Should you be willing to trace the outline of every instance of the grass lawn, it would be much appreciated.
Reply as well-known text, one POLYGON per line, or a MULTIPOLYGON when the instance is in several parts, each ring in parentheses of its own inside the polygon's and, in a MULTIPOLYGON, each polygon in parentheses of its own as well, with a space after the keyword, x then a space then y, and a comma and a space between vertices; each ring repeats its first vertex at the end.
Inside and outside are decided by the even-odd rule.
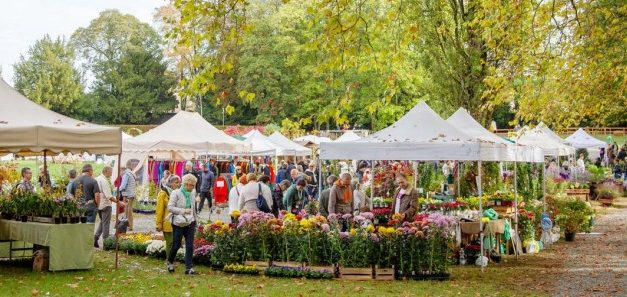
POLYGON ((542 276, 541 270, 548 264, 540 262, 542 256, 524 257, 516 263, 512 258, 506 263, 489 266, 484 273, 472 266, 454 267, 451 281, 351 281, 325 280, 282 279, 259 276, 244 276, 227 274, 202 266, 194 267, 201 274, 193 277, 183 275, 182 264, 178 264, 176 273, 171 275, 166 272, 163 261, 146 257, 121 255, 119 270, 113 270, 114 252, 98 251, 96 257, 94 270, 86 271, 33 273, 29 267, 0 266, 0 295, 5 296, 322 296, 326 295, 335 296, 537 296, 546 295, 543 291, 533 292, 539 289, 538 278, 542 276))

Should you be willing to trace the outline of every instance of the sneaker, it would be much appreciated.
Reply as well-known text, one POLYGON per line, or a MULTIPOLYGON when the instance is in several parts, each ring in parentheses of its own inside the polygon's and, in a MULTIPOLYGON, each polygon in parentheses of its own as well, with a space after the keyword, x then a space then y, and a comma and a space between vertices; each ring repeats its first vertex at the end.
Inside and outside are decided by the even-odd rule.
POLYGON ((98 237, 94 237, 94 248, 100 248, 98 242, 99 237, 98 239, 98 237))
POLYGON ((174 268, 174 264, 172 263, 168 263, 166 264, 167 266, 167 270, 169 273, 173 273, 175 271, 174 268))
POLYGON ((190 270, 186 270, 185 273, 187 275, 195 275, 199 274, 192 269, 188 269, 190 270))

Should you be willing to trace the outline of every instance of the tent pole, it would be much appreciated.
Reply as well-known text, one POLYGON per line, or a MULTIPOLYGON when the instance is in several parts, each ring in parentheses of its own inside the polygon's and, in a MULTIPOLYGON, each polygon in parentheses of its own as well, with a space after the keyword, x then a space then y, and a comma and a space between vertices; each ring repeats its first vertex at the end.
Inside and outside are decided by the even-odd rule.
POLYGON ((44 149, 43 153, 44 159, 43 163, 44 162, 43 166, 44 170, 44 183, 41 185, 45 188, 51 187, 51 183, 48 179, 49 173, 48 175, 47 160, 47 151, 48 150, 44 149))
MULTIPOLYGON (((119 196, 116 189, 116 220, 115 229, 116 227, 115 236, 115 260, 114 269, 118 270, 118 261, 119 257, 118 255, 119 251, 118 246, 119 234, 117 228, 117 224, 119 220, 119 196)), ((117 167, 118 175, 120 175, 121 165, 121 154, 118 154, 117 167)))
MULTIPOLYGON (((476 182, 477 182, 477 186, 479 198, 479 212, 480 234, 480 257, 484 257, 484 244, 483 240, 484 236, 483 231, 483 224, 482 220, 483 216, 483 211, 482 184, 482 172, 481 168, 482 166, 482 162, 480 159, 478 162, 478 174, 476 182)), ((481 270, 483 273, 484 269, 484 265, 481 265, 481 270)))
POLYGON ((371 189, 370 196, 370 203, 369 207, 371 211, 373 207, 374 189, 374 166, 374 160, 372 160, 371 163, 371 168, 370 172, 371 176, 369 180, 371 189))
MULTIPOLYGON (((514 211, 515 213, 514 218, 515 222, 514 223, 515 229, 515 233, 516 237, 514 238, 518 238, 519 235, 518 230, 518 202, 517 173, 517 162, 514 162, 514 196, 515 200, 514 211)), ((514 251, 515 254, 517 260, 518 258, 518 251, 515 246, 514 251)))
POLYGON ((543 182, 543 211, 545 214, 546 210, 546 167, 544 163, 542 163, 543 182))
POLYGON ((460 185, 461 177, 461 170, 462 162, 458 161, 457 162, 457 184, 456 193, 458 198, 461 197, 461 189, 460 185))

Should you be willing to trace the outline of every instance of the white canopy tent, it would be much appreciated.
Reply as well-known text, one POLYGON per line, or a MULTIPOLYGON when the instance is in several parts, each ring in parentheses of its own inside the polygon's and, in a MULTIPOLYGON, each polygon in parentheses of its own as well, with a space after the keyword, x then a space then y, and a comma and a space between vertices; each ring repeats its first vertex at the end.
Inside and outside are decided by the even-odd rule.
MULTIPOLYGON (((250 151, 250 144, 236 139, 217 129, 198 114, 193 112, 180 111, 173 117, 161 125, 135 137, 123 140, 122 164, 131 159, 138 159, 140 165, 134 171, 138 171, 146 163, 149 155, 157 159, 184 160, 194 158, 200 155, 210 154, 217 155, 248 155, 250 151)), ((148 171, 144 171, 145 178, 148 171)))
POLYGON ((321 137, 314 135, 306 135, 294 139, 294 141, 303 142, 310 142, 316 144, 314 145, 319 145, 324 142, 332 142, 332 140, 330 138, 326 137, 321 137))
POLYGON ((546 133, 546 129, 539 128, 530 129, 527 125, 520 130, 515 138, 516 143, 524 145, 533 146, 541 148, 545 156, 566 156, 575 154, 575 149, 572 147, 561 143, 552 136, 546 133))
POLYGON ((536 127, 535 129, 539 129, 541 130, 552 139, 562 144, 569 145, 570 145, 570 143, 564 139, 562 138, 553 131, 545 124, 542 122, 540 122, 536 127))
POLYGON ((569 141, 573 147, 578 148, 595 149, 604 148, 606 145, 606 143, 590 135, 583 129, 579 128, 578 130, 564 140, 569 141))
POLYGON ((357 135, 357 134, 350 130, 343 132, 345 133, 336 139, 335 138, 335 142, 340 142, 353 141, 361 139, 361 137, 357 135))
POLYGON ((421 160, 425 161, 432 160, 453 160, 470 161, 474 160, 497 161, 507 157, 508 151, 507 146, 503 144, 477 140, 446 122, 425 103, 421 102, 400 119, 392 125, 365 138, 355 141, 320 143, 320 159, 327 159, 388 160, 421 160))
POLYGON ((46 152, 59 153, 69 153, 80 154, 86 152, 93 154, 120 154, 122 150, 122 136, 120 128, 103 126, 84 122, 67 117, 45 108, 28 99, 0 78, 0 156, 9 153, 32 154, 41 154, 46 152))
POLYGON ((501 161, 530 162, 543 162, 544 160, 542 149, 535 147, 516 144, 510 142, 489 131, 479 123, 463 108, 459 108, 456 112, 447 119, 447 122, 458 129, 475 138, 482 141, 501 144, 507 147, 508 152, 501 161))
POLYGON ((294 142, 280 133, 278 130, 268 137, 268 139, 280 146, 285 148, 289 153, 290 156, 297 156, 302 157, 311 155, 311 149, 300 145, 294 142))
POLYGON ((283 152, 281 147, 271 141, 258 130, 254 129, 249 132, 244 142, 251 145, 251 151, 248 155, 253 155, 260 156, 258 155, 271 156, 275 156, 283 152))
POLYGON ((122 132, 122 138, 123 140, 125 139, 129 139, 134 137, 124 132, 122 132))

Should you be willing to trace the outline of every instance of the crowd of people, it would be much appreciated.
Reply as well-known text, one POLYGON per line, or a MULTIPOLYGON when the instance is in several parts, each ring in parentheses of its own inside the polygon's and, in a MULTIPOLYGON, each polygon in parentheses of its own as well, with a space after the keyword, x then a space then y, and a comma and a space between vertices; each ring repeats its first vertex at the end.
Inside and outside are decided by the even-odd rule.
MULTIPOLYGON (((317 202, 318 211, 322 216, 352 214, 370 211, 370 197, 363 192, 362 179, 358 175, 345 172, 339 176, 331 175, 326 178, 326 183, 318 196, 317 172, 315 162, 304 159, 301 165, 282 161, 273 184, 269 175, 253 173, 243 174, 239 169, 233 177, 235 180, 228 196, 229 213, 260 211, 271 213, 278 217, 282 211, 298 214, 311 203, 317 202)), ((156 230, 163 233, 166 244, 167 268, 168 272, 175 272, 174 261, 176 253, 181 246, 181 240, 185 239, 185 274, 195 274, 192 265, 194 235, 199 213, 203 210, 200 206, 205 199, 211 206, 211 194, 201 194, 211 188, 209 181, 214 180, 210 164, 202 164, 200 173, 189 168, 182 177, 170 174, 161 185, 156 206, 156 230)), ((417 210, 417 200, 418 194, 405 175, 399 174, 396 181, 399 186, 395 192, 392 207, 395 212, 402 214, 403 220, 413 218, 417 210)))

